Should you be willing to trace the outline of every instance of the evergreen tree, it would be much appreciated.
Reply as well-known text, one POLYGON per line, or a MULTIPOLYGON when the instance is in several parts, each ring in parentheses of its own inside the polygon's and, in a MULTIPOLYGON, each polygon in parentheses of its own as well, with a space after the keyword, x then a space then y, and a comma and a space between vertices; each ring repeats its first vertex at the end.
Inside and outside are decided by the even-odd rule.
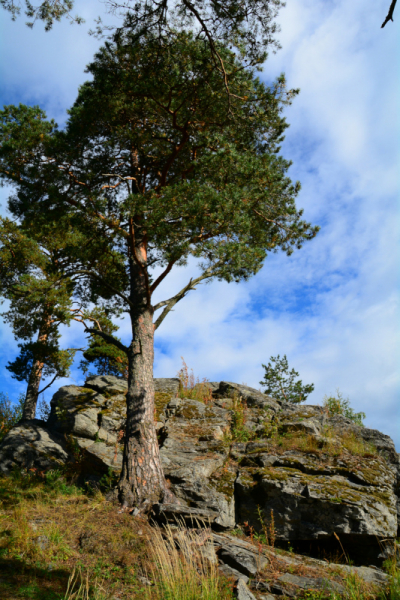
POLYGON ((262 365, 265 370, 264 379, 259 383, 266 388, 264 393, 284 402, 299 403, 305 401, 310 393, 314 390, 314 384, 303 385, 302 380, 295 381, 295 377, 299 377, 299 373, 293 369, 289 371, 288 361, 285 354, 282 359, 278 353, 277 357, 271 356, 268 365, 262 365))
POLYGON ((26 341, 19 344, 20 353, 14 361, 8 363, 6 367, 18 381, 27 381, 27 388, 22 415, 23 419, 35 419, 38 396, 49 387, 58 378, 67 376, 75 354, 75 350, 62 350, 59 345, 59 325, 69 323, 73 315, 71 309, 72 281, 61 277, 60 267, 57 263, 57 242, 55 238, 44 247, 25 235, 17 225, 8 219, 0 219, 0 294, 10 302, 8 310, 2 314, 5 321, 11 324, 15 337, 26 341), (52 377, 51 381, 41 390, 38 389, 42 378, 52 377))
POLYGON ((132 337, 127 347, 112 335, 86 324, 87 333, 96 335, 126 354, 128 362, 127 424, 122 472, 118 488, 123 505, 145 507, 169 496, 163 475, 154 423, 153 351, 154 332, 172 308, 202 281, 215 278, 229 282, 245 280, 258 272, 269 252, 281 249, 288 253, 316 234, 317 229, 304 221, 294 202, 300 186, 286 177, 290 163, 278 154, 287 124, 281 114, 295 93, 286 90, 284 76, 268 87, 259 81, 252 72, 244 69, 234 53, 221 46, 217 48, 227 68, 229 97, 219 74, 213 68, 209 45, 188 33, 176 33, 172 44, 168 38, 164 48, 149 35, 144 45, 128 32, 103 47, 88 69, 94 79, 81 87, 65 131, 60 132, 38 107, 6 107, 0 114, 0 175, 15 184, 18 192, 9 202, 9 209, 27 229, 40 223, 57 233, 65 220, 81 241, 62 250, 69 263, 65 273, 73 280, 83 302, 109 302, 129 315, 132 337), (190 255, 197 259, 201 274, 170 298, 153 305, 151 296, 175 266, 184 265, 190 255))

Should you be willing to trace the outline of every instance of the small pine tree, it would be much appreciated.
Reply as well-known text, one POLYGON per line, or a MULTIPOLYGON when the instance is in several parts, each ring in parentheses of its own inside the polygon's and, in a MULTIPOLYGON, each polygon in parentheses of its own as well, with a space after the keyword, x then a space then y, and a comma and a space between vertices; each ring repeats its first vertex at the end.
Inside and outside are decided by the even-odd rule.
POLYGON ((314 384, 303 385, 302 380, 294 381, 300 374, 293 369, 289 372, 288 361, 285 354, 281 359, 279 354, 275 357, 271 356, 270 361, 267 366, 263 364, 265 370, 264 379, 259 383, 266 388, 264 393, 282 401, 294 403, 299 403, 305 401, 310 393, 314 390, 314 384))

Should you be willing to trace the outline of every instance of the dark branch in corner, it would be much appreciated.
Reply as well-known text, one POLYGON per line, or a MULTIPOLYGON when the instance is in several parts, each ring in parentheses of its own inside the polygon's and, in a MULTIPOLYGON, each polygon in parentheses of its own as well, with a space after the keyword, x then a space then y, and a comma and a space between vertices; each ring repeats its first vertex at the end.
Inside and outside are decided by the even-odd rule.
POLYGON ((389 10, 389 11, 382 25, 381 24, 381 28, 384 28, 387 23, 387 22, 391 20, 393 23, 393 15, 397 0, 392 0, 389 10))

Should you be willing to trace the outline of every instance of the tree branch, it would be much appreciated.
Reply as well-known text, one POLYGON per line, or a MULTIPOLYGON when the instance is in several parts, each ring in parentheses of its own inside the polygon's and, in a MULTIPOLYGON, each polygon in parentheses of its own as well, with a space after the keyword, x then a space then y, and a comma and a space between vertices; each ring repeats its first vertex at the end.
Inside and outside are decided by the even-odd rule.
POLYGON ((390 19, 393 23, 393 15, 397 0, 392 0, 389 10, 389 11, 382 25, 381 26, 383 29, 390 19))
POLYGON ((38 392, 38 396, 50 387, 54 382, 57 378, 58 377, 58 373, 57 373, 48 385, 46 385, 43 389, 38 392))
POLYGON ((80 269, 78 270, 74 270, 69 276, 82 274, 87 276, 96 278, 100 281, 112 291, 126 302, 131 308, 135 308, 135 306, 126 295, 120 292, 100 276, 95 273, 85 269, 80 269))
POLYGON ((160 275, 153 283, 150 288, 151 295, 154 291, 167 275, 171 270, 176 261, 174 260, 169 262, 166 268, 160 275))
POLYGON ((177 294, 169 299, 165 301, 160 302, 153 307, 154 312, 160 308, 165 307, 161 314, 157 319, 154 324, 155 331, 161 324, 167 315, 178 302, 185 297, 185 296, 189 291, 194 289, 200 282, 206 279, 213 277, 216 273, 216 267, 223 262, 221 260, 221 263, 217 263, 213 268, 209 267, 203 274, 195 279, 190 279, 189 283, 177 294))
POLYGON ((85 332, 92 334, 97 335, 102 338, 107 342, 114 345, 116 347, 127 355, 128 355, 129 351, 129 348, 127 347, 121 342, 117 340, 112 336, 96 329, 94 329, 88 328, 85 324, 85 332))

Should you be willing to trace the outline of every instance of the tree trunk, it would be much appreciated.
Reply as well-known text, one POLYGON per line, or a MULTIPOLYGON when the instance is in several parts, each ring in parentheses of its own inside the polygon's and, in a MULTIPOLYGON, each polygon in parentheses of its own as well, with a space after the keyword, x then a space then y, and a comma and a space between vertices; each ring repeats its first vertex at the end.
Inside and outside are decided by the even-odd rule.
MULTIPOLYGON (((36 410, 38 399, 38 395, 44 364, 44 363, 36 359, 33 363, 28 382, 28 385, 23 410, 22 419, 34 419, 36 414, 36 410)), ((38 342, 46 343, 48 337, 48 333, 41 330, 38 335, 38 342)))
POLYGON ((118 486, 120 503, 125 507, 137 507, 141 510, 145 510, 153 504, 164 500, 168 493, 162 468, 157 437, 154 422, 154 393, 153 370, 154 346, 154 328, 152 316, 152 311, 147 308, 138 317, 134 326, 135 337, 130 347, 127 403, 127 418, 122 472, 118 486))
POLYGON ((22 419, 34 419, 36 414, 36 409, 37 405, 39 388, 43 368, 44 364, 36 360, 33 364, 30 375, 25 399, 24 404, 22 419))

